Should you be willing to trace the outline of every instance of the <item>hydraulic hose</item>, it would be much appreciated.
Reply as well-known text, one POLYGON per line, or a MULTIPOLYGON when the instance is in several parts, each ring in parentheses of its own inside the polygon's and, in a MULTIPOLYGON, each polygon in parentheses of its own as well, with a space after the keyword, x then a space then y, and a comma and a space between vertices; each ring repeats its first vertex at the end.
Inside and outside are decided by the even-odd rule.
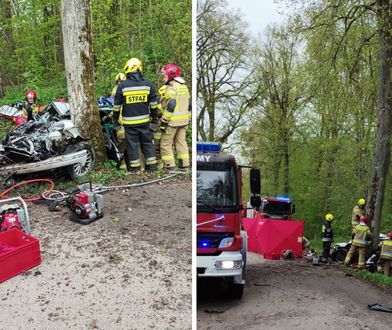
MULTIPOLYGON (((55 185, 53 181, 49 179, 33 179, 31 180, 23 181, 12 186, 1 193, 0 194, 0 198, 4 199, 5 198, 9 198, 7 195, 7 193, 20 186, 27 184, 39 182, 44 182, 50 184, 50 188, 47 190, 45 191, 49 193, 52 192, 55 185)), ((26 202, 30 202, 41 199, 41 197, 39 196, 31 196, 33 197, 25 198, 21 198, 26 202)))

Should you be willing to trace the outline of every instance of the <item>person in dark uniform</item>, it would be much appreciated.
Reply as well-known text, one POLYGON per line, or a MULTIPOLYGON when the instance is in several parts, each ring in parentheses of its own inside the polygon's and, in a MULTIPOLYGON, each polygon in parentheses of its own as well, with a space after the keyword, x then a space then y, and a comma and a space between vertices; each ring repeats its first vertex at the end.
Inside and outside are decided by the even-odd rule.
POLYGON ((325 221, 322 227, 322 234, 323 252, 321 261, 327 263, 330 256, 331 244, 333 241, 333 235, 332 222, 334 218, 332 214, 330 213, 329 213, 325 215, 325 221))
POLYGON ((127 166, 130 171, 137 171, 141 170, 141 162, 138 151, 139 144, 145 159, 145 171, 152 171, 156 170, 157 163, 153 141, 153 136, 150 127, 151 118, 155 119, 158 115, 159 110, 156 89, 150 81, 144 78, 142 71, 142 64, 140 60, 136 58, 131 58, 125 65, 124 70, 126 74, 126 80, 120 82, 117 88, 114 100, 114 108, 113 121, 117 129, 122 128, 119 122, 120 112, 122 116, 122 123, 125 129, 125 134, 127 149, 127 166))

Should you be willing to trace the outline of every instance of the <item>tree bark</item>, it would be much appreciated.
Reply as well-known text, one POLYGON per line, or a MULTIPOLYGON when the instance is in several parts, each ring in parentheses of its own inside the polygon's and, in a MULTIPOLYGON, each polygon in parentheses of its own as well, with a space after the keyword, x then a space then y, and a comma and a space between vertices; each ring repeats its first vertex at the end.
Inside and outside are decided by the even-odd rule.
MULTIPOLYGON (((2 0, 0 3, 0 14, 6 23, 3 28, 2 32, 2 39, 4 36, 7 45, 6 49, 3 49, 3 53, 4 59, 10 59, 14 52, 14 48, 13 31, 11 22, 12 18, 11 2, 8 0, 2 0)), ((0 70, 1 79, 0 80, 0 97, 3 97, 5 94, 5 87, 9 85, 13 85, 15 83, 15 79, 9 74, 6 68, 2 67, 0 70)))
POLYGON ((97 160, 101 162, 106 158, 102 131, 101 127, 99 111, 96 99, 96 95, 94 79, 94 67, 92 49, 91 9, 89 0, 62 0, 62 7, 61 11, 62 19, 62 26, 65 64, 68 94, 70 102, 71 118, 83 136, 88 137, 92 146, 96 153, 97 160))
POLYGON ((367 212, 372 223, 372 246, 375 250, 378 244, 381 223, 381 219, 386 180, 390 161, 390 142, 392 130, 391 95, 392 43, 391 33, 392 25, 392 10, 390 0, 377 0, 377 15, 379 28, 380 50, 380 65, 379 80, 378 103, 379 111, 375 151, 372 163, 372 172, 369 192, 367 198, 367 212))

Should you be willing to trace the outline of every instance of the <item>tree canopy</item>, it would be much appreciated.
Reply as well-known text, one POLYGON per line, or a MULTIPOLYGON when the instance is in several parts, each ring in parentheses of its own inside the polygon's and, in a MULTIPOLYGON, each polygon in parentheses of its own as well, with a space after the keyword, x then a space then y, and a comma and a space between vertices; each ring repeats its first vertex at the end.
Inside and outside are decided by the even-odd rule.
MULTIPOLYGON (((391 1, 387 0, 369 1, 364 0, 356 1, 319 0, 315 1, 287 1, 287 21, 280 26, 274 25, 270 26, 264 39, 250 39, 246 50, 250 74, 247 89, 239 91, 236 100, 252 95, 252 101, 240 112, 241 106, 231 107, 231 111, 237 111, 243 124, 237 127, 234 151, 261 169, 262 177, 262 190, 264 195, 291 194, 297 205, 296 218, 305 219, 305 234, 312 238, 320 236, 320 225, 326 213, 333 213, 338 235, 349 237, 351 212, 358 199, 364 197, 369 199, 367 212, 374 218, 373 226, 377 232, 377 223, 385 230, 391 230, 392 220, 392 182, 387 173, 389 167, 391 96, 391 1), (385 181, 385 195, 382 189, 385 181)), ((206 101, 203 92, 202 71, 198 68, 198 104, 199 116, 203 115, 206 101)), ((218 137, 221 129, 215 125, 215 133, 211 135, 198 133, 201 138, 218 137)), ((219 109, 226 109, 232 106, 231 101, 222 99, 219 109)), ((198 129, 213 129, 199 118, 198 129)), ((219 79, 209 74, 210 86, 217 86, 219 79)), ((226 44, 225 53, 236 52, 235 45, 226 44)), ((233 10, 223 6, 221 15, 233 15, 233 10)), ((244 26, 244 17, 239 17, 233 26, 244 26)), ((211 21, 211 27, 204 27, 202 31, 215 31, 215 23, 211 21)), ((241 75, 234 73, 233 80, 241 80, 241 75)), ((198 53, 198 60, 209 61, 207 55, 202 58, 198 53)), ((224 110, 215 120, 224 120, 224 110)), ((215 3, 215 0, 205 0, 200 3, 215 3)))
MULTIPOLYGON (((97 96, 107 95, 113 87, 116 74, 122 70, 126 60, 132 57, 138 57, 144 62, 144 74, 157 85, 161 84, 157 72, 164 64, 173 62, 179 65, 187 82, 191 84, 191 34, 192 22, 191 0, 180 1, 170 0, 92 0, 93 53, 95 68, 95 78, 97 89, 97 96)), ((60 0, 2 0, 0 7, 0 99, 1 104, 5 104, 20 100, 27 89, 37 89, 40 104, 46 104, 55 98, 67 96, 60 12, 60 0)))

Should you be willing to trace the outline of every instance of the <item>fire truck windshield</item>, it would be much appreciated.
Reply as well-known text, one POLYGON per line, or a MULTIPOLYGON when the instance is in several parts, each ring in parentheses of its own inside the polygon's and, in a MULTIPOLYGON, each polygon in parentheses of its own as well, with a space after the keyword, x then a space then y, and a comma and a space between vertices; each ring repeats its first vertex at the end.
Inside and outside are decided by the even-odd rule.
POLYGON ((265 213, 272 214, 280 215, 291 214, 291 202, 285 201, 262 201, 262 206, 261 204, 260 210, 265 213))
POLYGON ((238 198, 236 190, 236 178, 234 169, 220 170, 219 171, 201 170, 197 171, 197 203, 199 207, 208 207, 211 209, 232 208, 238 206, 238 198))

